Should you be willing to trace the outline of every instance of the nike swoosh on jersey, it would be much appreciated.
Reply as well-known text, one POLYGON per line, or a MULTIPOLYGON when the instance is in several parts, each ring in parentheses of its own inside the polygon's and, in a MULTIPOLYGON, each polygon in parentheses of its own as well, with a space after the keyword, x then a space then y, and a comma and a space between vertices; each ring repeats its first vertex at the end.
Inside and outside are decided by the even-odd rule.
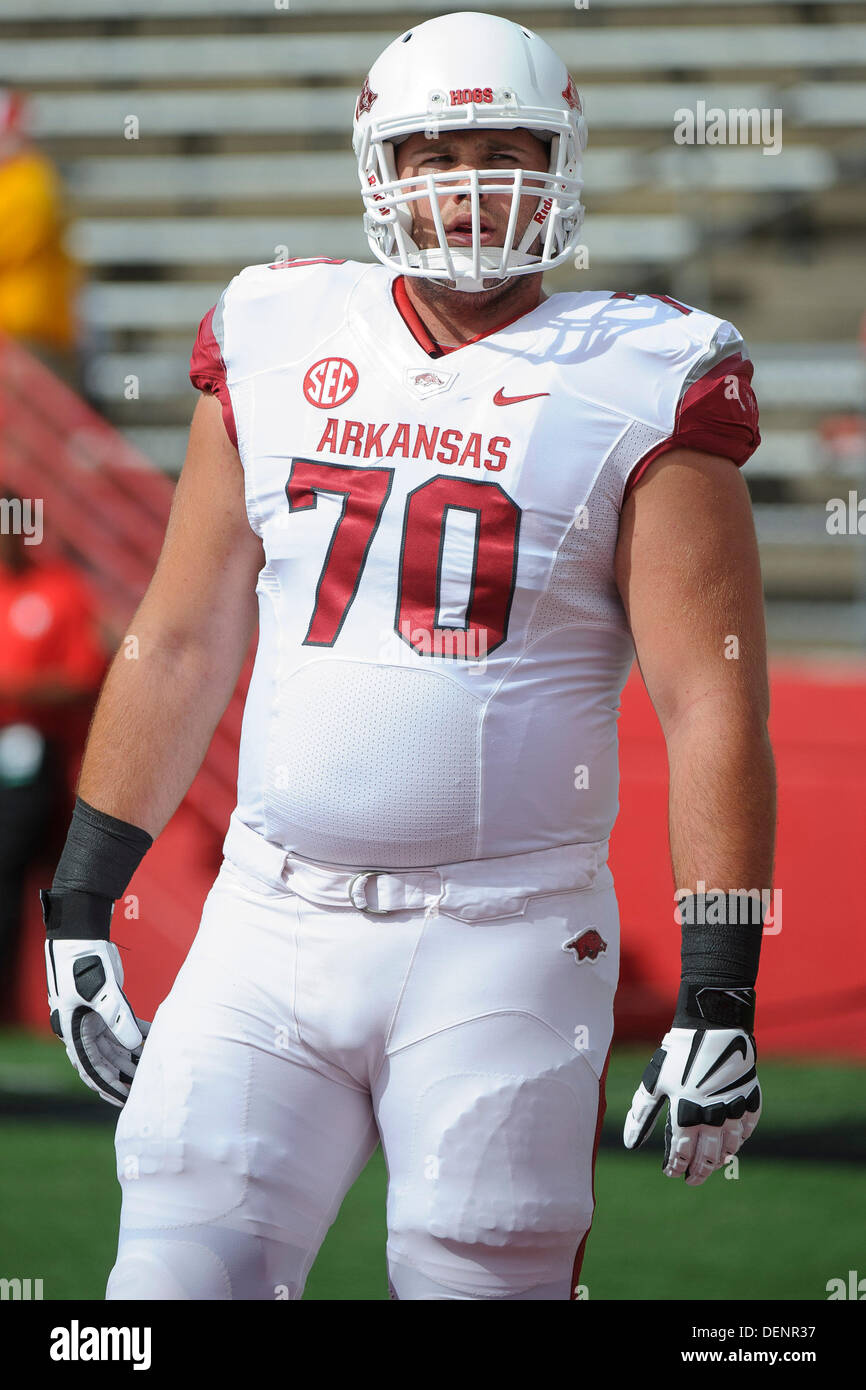
POLYGON ((528 395, 510 396, 505 396, 501 387, 493 397, 493 403, 498 406, 502 406, 520 402, 544 396, 550 396, 549 392, 533 393, 528 395))

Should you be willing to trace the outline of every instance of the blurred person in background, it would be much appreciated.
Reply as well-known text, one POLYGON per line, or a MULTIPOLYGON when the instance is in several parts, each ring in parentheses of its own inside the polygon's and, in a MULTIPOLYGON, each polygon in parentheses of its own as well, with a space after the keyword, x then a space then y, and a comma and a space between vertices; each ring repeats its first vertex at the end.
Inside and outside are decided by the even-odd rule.
POLYGON ((62 188, 56 171, 49 158, 32 144, 26 132, 27 108, 22 94, 0 86, 0 331, 21 342, 66 382, 76 388, 79 384, 75 298, 79 275, 63 244, 62 188))
MULTIPOLYGON (((107 663, 88 588, 74 568, 63 560, 40 558, 41 506, 25 506, 17 495, 7 491, 0 498, 0 977, 7 981, 14 970, 21 930, 23 889, 29 869, 53 852, 55 839, 67 816, 71 782, 69 761, 81 751, 90 712, 107 663), (38 514, 39 530, 31 524, 34 513, 38 514)), ((15 991, 6 988, 0 1010, 9 1009, 15 991)))

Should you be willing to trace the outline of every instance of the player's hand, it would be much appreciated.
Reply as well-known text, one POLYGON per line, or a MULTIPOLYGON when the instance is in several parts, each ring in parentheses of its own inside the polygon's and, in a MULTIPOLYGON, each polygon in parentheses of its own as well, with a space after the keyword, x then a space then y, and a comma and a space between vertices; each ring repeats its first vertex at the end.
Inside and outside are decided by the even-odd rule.
POLYGON ((753 1131, 761 1114, 761 1092, 756 1073, 756 1050, 753 1036, 738 1029, 674 1027, 667 1033, 646 1068, 625 1122, 623 1137, 626 1149, 636 1149, 648 1138, 665 1103, 669 1103, 665 1132, 664 1175, 671 1177, 684 1175, 687 1185, 699 1185, 737 1151, 753 1131))
POLYGON ((104 940, 54 939, 45 942, 46 965, 52 1030, 63 1040, 70 1060, 85 1083, 105 1100, 119 1108, 125 1104, 150 1023, 136 1018, 122 990, 123 971, 119 950, 114 943, 104 940))

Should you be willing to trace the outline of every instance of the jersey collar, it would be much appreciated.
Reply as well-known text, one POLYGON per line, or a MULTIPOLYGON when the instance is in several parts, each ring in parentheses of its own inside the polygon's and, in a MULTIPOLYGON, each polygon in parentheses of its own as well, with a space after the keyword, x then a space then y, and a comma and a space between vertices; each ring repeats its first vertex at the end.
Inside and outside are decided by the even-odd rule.
POLYGON ((532 310, 524 311, 469 339, 465 343, 451 346, 439 344, 434 342, 412 304, 406 289, 404 276, 400 275, 394 278, 391 283, 391 291, 394 304, 405 325, 419 346, 432 358, 438 358, 460 350, 498 332, 511 324, 535 311, 541 305, 536 305, 532 310))

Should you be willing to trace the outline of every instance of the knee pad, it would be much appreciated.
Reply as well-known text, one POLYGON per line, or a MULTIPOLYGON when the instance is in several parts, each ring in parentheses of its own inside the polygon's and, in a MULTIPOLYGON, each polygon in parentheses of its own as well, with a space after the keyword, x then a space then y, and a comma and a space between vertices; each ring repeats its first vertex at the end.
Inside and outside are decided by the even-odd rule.
POLYGON ((450 1293, 402 1293, 396 1283, 397 1297, 569 1298, 575 1257, 593 1216, 592 1154, 598 1107, 598 1082, 584 1062, 534 1075, 464 1074, 433 1082, 418 1104, 412 1182, 396 1184, 389 1201, 389 1255, 400 1268, 400 1282, 414 1289, 420 1276, 450 1293))
POLYGON ((181 1241, 167 1241, 163 1233, 152 1239, 139 1238, 126 1244, 110 1274, 106 1290, 106 1301, 128 1300, 133 1301, 156 1300, 176 1301, 191 1300, 230 1300, 232 1296, 229 1272, 222 1260, 208 1247, 193 1239, 181 1241))
POLYGON ((408 1300, 463 1301, 467 1300, 526 1301, 568 1301, 571 1297, 571 1280, 567 1278, 531 1287, 515 1293, 481 1291, 469 1292, 435 1281, 413 1267, 392 1261, 389 1272, 389 1289, 391 1298, 399 1301, 408 1300))
POLYGON ((257 1235, 229 1229, 192 1227, 182 1230, 121 1232, 118 1257, 107 1282, 106 1300, 226 1301, 235 1300, 293 1300, 301 1298, 306 1275, 306 1251, 257 1235))
POLYGON ((592 1215, 591 1173, 581 1171, 582 1128, 580 1110, 573 1087, 553 1073, 537 1076, 474 1077, 442 1127, 430 1169, 435 1175, 427 1184, 427 1229, 433 1237, 466 1245, 505 1249, 567 1246, 576 1231, 586 1230, 592 1215))

